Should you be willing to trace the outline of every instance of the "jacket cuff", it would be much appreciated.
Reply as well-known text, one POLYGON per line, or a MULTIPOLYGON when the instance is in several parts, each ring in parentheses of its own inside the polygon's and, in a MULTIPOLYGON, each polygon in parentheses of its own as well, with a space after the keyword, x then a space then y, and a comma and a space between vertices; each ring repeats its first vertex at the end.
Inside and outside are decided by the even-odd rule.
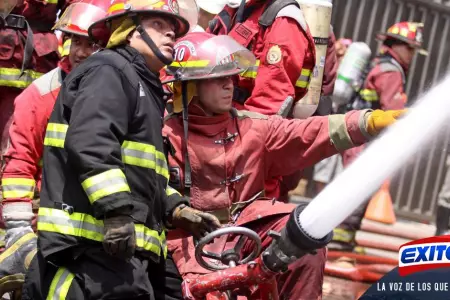
POLYGON ((115 193, 117 194, 110 195, 102 198, 92 203, 93 210, 95 218, 100 220, 104 218, 108 215, 114 215, 122 213, 127 215, 127 212, 132 211, 134 207, 134 204, 129 193, 115 193))
POLYGON ((164 218, 164 223, 167 229, 175 229, 172 225, 172 218, 173 212, 175 208, 182 204, 187 205, 185 206, 190 206, 190 202, 188 197, 183 196, 178 192, 174 189, 170 187, 169 186, 166 190, 167 197, 166 202, 166 208, 164 218))
POLYGON ((354 145, 357 146, 364 144, 373 139, 373 137, 369 135, 366 128, 367 126, 367 119, 370 114, 373 110, 367 109, 366 110, 354 111, 349 112, 345 116, 347 126, 349 135, 354 145))

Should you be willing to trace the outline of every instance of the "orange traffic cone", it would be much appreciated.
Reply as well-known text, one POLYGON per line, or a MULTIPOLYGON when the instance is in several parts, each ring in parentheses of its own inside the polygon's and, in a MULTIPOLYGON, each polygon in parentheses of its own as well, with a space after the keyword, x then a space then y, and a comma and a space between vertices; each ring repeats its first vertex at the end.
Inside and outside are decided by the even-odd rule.
POLYGON ((389 189, 390 189, 390 180, 386 180, 383 184, 379 190, 371 199, 365 213, 365 218, 371 220, 383 223, 390 224, 395 224, 396 220, 395 214, 389 189))

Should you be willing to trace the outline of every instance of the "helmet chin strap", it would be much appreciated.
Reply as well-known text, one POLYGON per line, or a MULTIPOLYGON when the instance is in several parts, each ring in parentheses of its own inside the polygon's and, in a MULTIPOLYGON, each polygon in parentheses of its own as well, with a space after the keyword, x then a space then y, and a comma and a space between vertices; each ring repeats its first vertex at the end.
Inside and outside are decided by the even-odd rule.
POLYGON ((165 65, 169 65, 172 63, 173 59, 167 59, 162 53, 142 26, 139 19, 137 15, 133 15, 132 18, 136 26, 136 29, 139 33, 144 41, 150 48, 159 60, 165 65))

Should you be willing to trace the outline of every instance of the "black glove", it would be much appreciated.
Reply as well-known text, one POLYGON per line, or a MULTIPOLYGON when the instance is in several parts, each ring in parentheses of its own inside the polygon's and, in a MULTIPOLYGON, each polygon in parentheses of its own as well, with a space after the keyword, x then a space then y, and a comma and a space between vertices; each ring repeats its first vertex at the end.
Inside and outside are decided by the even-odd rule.
POLYGON ((205 236, 209 233, 221 227, 220 221, 214 215, 197 210, 183 204, 174 209, 172 217, 172 225, 176 227, 192 233, 195 238, 201 238, 205 236))
POLYGON ((133 220, 130 216, 126 215, 120 215, 107 218, 104 221, 104 236, 103 245, 104 249, 109 255, 123 259, 128 260, 134 255, 136 242, 136 237, 134 224, 133 220))

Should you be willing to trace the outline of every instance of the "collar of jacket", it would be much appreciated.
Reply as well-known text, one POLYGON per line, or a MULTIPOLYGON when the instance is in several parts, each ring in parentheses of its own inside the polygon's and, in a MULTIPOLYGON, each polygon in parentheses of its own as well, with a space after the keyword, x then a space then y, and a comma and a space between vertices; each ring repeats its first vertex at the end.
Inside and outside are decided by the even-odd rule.
POLYGON ((64 79, 66 75, 70 73, 72 69, 72 67, 69 59, 68 56, 64 56, 58 63, 58 67, 62 70, 63 78, 64 79))
MULTIPOLYGON (((203 135, 210 136, 214 136, 223 131, 227 128, 232 119, 231 113, 220 114, 222 115, 207 116, 204 111, 201 107, 195 104, 191 104, 189 107, 189 131, 195 132, 203 135)), ((180 120, 182 120, 182 116, 180 113, 180 120)))
POLYGON ((409 66, 402 63, 398 56, 395 52, 394 50, 389 47, 385 46, 381 46, 383 47, 382 50, 385 53, 380 56, 382 56, 386 55, 390 56, 398 62, 402 67, 406 75, 408 72, 408 70, 409 66))
POLYGON ((143 55, 134 48, 128 45, 123 45, 112 49, 127 59, 133 66, 140 77, 144 81, 143 83, 156 94, 157 98, 158 105, 162 112, 164 112, 166 101, 164 98, 164 91, 159 77, 159 73, 152 72, 147 66, 143 55))

